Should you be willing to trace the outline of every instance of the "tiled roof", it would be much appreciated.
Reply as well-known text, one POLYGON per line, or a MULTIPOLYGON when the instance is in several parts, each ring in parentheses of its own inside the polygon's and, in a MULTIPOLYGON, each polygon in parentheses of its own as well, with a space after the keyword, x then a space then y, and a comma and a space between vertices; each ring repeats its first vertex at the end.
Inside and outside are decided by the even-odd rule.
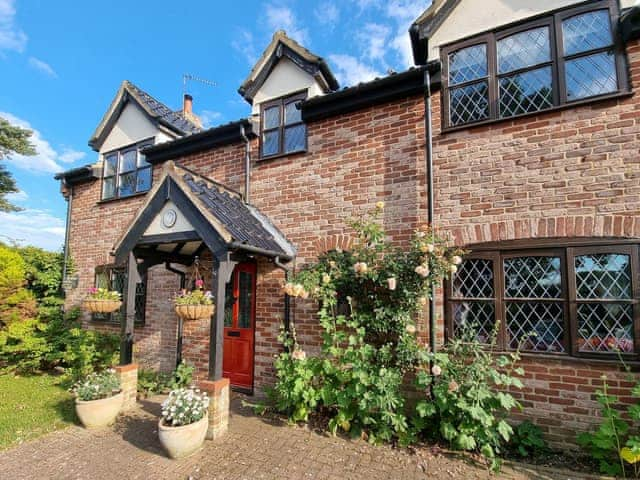
POLYGON ((149 111, 153 112, 153 116, 168 123, 185 134, 194 133, 201 131, 199 127, 187 119, 179 112, 173 111, 164 104, 153 97, 129 81, 125 81, 130 88, 131 93, 142 103, 144 103, 149 111))
MULTIPOLYGON (((182 179, 190 189, 192 194, 197 197, 207 209, 223 226, 229 233, 235 242, 285 255, 291 255, 292 251, 285 251, 282 243, 289 244, 284 237, 268 220, 253 207, 245 203, 239 193, 228 189, 222 185, 200 177, 190 172, 182 173, 182 179)), ((176 166, 176 171, 185 169, 176 166)))

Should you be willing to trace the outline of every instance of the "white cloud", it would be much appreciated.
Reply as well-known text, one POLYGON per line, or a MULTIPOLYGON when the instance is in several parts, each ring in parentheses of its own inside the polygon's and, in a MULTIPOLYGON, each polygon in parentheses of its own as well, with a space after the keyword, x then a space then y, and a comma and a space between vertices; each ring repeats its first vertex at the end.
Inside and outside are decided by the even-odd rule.
POLYGON ((357 40, 361 43, 365 54, 368 59, 374 61, 381 61, 383 60, 388 48, 387 39, 391 32, 391 26, 375 23, 367 23, 363 30, 359 31, 356 35, 357 40))
POLYGON ((76 161, 83 157, 79 156, 81 152, 77 152, 67 148, 60 154, 44 139, 39 131, 32 128, 28 122, 6 112, 0 112, 0 117, 4 118, 12 124, 24 128, 32 130, 33 133, 30 139, 36 150, 36 155, 29 156, 13 154, 6 157, 6 161, 17 168, 43 174, 57 173, 65 169, 58 162, 67 163, 76 161))
POLYGON ((411 48, 410 39, 408 32, 409 25, 421 14, 425 11, 430 2, 417 2, 414 0, 391 0, 386 6, 386 14, 396 22, 396 34, 389 45, 396 53, 405 68, 413 65, 413 60, 411 48))
POLYGON ((246 59, 249 64, 253 66, 258 59, 259 55, 258 55, 253 34, 249 31, 245 29, 239 29, 235 39, 232 42, 232 48, 246 59))
POLYGON ((57 74, 50 65, 43 61, 34 57, 30 57, 28 61, 29 65, 33 68, 53 78, 57 78, 58 76, 57 74))
POLYGON ((59 160, 64 163, 73 163, 84 158, 86 156, 86 152, 79 151, 66 147, 64 147, 62 152, 59 156, 59 160))
POLYGON ((209 128, 214 125, 220 122, 220 121, 224 115, 220 112, 208 110, 202 110, 198 115, 201 121, 204 128, 209 128))
POLYGON ((19 52, 24 52, 28 38, 26 34, 16 25, 15 20, 16 11, 14 4, 14 0, 0 0, 0 50, 11 50, 19 52))
POLYGON ((271 4, 267 4, 265 11, 266 15, 267 27, 273 32, 280 29, 285 30, 288 36, 306 47, 309 43, 309 37, 307 29, 300 26, 298 20, 292 10, 285 6, 271 4))
POLYGON ((18 202, 22 202, 26 201, 29 197, 27 193, 23 190, 19 190, 18 192, 9 193, 5 195, 5 197, 8 201, 13 203, 18 202))
POLYGON ((331 30, 335 27, 339 20, 340 16, 340 11, 336 5, 328 1, 325 1, 318 5, 314 10, 314 15, 317 21, 321 24, 331 29, 331 30))
POLYGON ((336 67, 334 70, 335 74, 342 86, 352 86, 359 83, 371 80, 382 75, 371 66, 364 64, 355 57, 350 55, 338 54, 329 55, 329 59, 336 67))
POLYGON ((55 251, 60 250, 64 242, 65 224, 63 219, 55 216, 46 210, 29 209, 19 212, 0 212, 0 224, 3 225, 2 232, 2 240, 7 240, 14 241, 22 245, 34 245, 49 250, 55 251))

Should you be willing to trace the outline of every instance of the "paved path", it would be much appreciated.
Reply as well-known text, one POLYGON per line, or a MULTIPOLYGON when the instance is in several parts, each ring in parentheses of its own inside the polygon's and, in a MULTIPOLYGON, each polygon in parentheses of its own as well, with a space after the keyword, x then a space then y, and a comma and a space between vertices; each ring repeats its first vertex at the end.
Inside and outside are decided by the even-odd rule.
POLYGON ((203 449, 189 458, 173 461, 165 457, 157 441, 157 422, 160 398, 140 402, 140 407, 119 419, 112 429, 91 431, 74 426, 0 453, 0 479, 14 480, 25 479, 115 479, 119 480, 136 479, 152 480, 165 479, 201 480, 208 479, 316 479, 321 480, 354 479, 455 479, 496 478, 521 479, 530 478, 559 480, 577 477, 529 472, 517 472, 506 468, 499 477, 491 476, 483 469, 460 460, 432 454, 425 450, 414 453, 385 446, 375 447, 361 441, 351 441, 314 432, 306 428, 287 425, 281 421, 254 416, 249 408, 242 406, 240 399, 233 399, 229 434, 216 442, 206 441, 203 449))

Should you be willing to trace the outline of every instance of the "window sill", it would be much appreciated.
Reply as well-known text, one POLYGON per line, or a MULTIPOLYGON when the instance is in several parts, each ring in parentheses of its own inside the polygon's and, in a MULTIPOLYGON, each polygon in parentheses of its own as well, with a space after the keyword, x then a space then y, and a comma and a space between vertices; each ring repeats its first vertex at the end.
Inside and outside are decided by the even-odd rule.
MULTIPOLYGON (((570 363, 575 363, 585 365, 619 366, 622 368, 621 362, 616 354, 603 354, 597 358, 593 356, 573 356, 566 354, 538 353, 527 352, 520 352, 521 357, 528 360, 538 360, 542 362, 549 361, 558 361, 570 363)), ((631 367, 633 371, 640 371, 640 361, 636 360, 637 354, 626 354, 629 356, 623 356, 624 362, 627 366, 631 367)), ((496 353, 503 354, 515 353, 512 351, 505 351, 496 353)))
POLYGON ((442 127, 441 134, 453 133, 458 131, 472 129, 476 127, 491 126, 500 123, 506 123, 511 121, 516 122, 522 119, 542 115, 550 114, 576 107, 580 107, 612 100, 624 99, 633 96, 634 91, 620 91, 615 93, 575 101, 552 107, 548 109, 536 111, 506 118, 502 118, 490 119, 477 122, 464 124, 451 127, 442 127))
POLYGON ((260 157, 255 161, 260 162, 266 162, 266 161, 278 159, 286 157, 298 155, 307 153, 307 149, 303 149, 285 153, 281 153, 264 157, 260 157))
POLYGON ((102 199, 97 201, 98 205, 102 204, 106 204, 119 201, 122 201, 134 198, 140 197, 145 195, 150 191, 148 190, 149 191, 139 192, 134 194, 123 197, 117 197, 106 199, 102 199))

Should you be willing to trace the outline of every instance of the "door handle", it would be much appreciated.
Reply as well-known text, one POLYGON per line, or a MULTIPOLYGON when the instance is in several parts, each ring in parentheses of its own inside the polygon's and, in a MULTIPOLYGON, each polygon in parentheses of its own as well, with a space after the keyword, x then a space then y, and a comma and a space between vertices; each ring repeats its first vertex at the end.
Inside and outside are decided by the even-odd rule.
POLYGON ((233 337, 238 337, 240 336, 240 332, 238 331, 228 331, 227 334, 228 336, 233 337))

